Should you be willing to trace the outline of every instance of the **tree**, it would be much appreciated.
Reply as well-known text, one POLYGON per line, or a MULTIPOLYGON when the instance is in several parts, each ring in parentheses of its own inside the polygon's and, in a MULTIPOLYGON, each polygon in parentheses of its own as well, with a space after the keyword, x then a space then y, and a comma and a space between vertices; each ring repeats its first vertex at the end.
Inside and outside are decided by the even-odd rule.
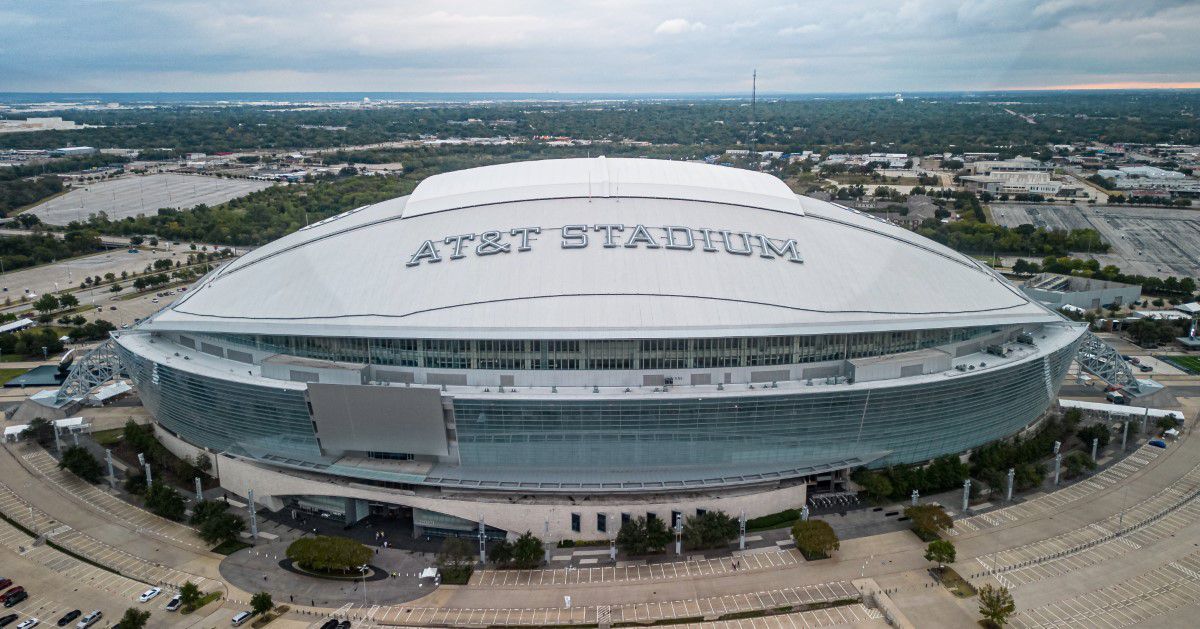
POLYGON ((74 295, 65 293, 58 297, 59 306, 64 309, 73 308, 79 306, 79 299, 74 295))
POLYGON ((41 313, 50 313, 58 310, 60 306, 58 298, 52 294, 48 293, 38 298, 33 305, 34 309, 41 313))
POLYGON ((1004 586, 996 588, 989 584, 979 590, 980 607, 979 612, 992 627, 1001 627, 1005 625, 1008 617, 1015 611, 1015 603, 1008 589, 1004 586))
POLYGON ((237 540, 246 527, 243 518, 237 515, 229 513, 220 513, 205 520, 199 527, 199 536, 207 542, 216 545, 237 540))
POLYGON ((619 530, 616 540, 616 544, 623 552, 633 555, 641 555, 664 550, 667 544, 671 541, 672 535, 661 519, 641 516, 627 521, 619 530))
POLYGON ((272 598, 270 594, 266 592, 259 592, 252 595, 250 602, 251 607, 254 613, 260 615, 265 613, 271 609, 274 606, 272 598))
POLYGON ((950 541, 938 539, 929 543, 924 558, 928 561, 939 563, 939 568, 944 568, 945 564, 952 563, 956 560, 956 549, 950 541))
POLYGON ((1077 431, 1077 436, 1083 441, 1085 448, 1090 448, 1092 443, 1093 439, 1098 439, 1098 445, 1099 449, 1105 448, 1111 440, 1111 432, 1109 428, 1106 424, 1098 423, 1084 427, 1077 431))
POLYGON ((512 558, 513 564, 519 569, 530 569, 538 567, 543 561, 545 550, 542 540, 534 536, 527 530, 513 543, 512 558))
POLYGON ((209 519, 226 512, 228 508, 228 503, 221 500, 202 500, 194 505, 189 521, 193 525, 201 525, 209 519))
POLYGON ((143 629, 148 621, 152 612, 139 610, 135 608, 127 608, 123 615, 118 623, 122 629, 143 629))
POLYGON ((683 526, 682 537, 684 545, 690 549, 701 549, 720 548, 725 546, 738 535, 738 524, 736 520, 723 512, 719 511, 708 511, 701 515, 691 516, 686 518, 683 526))
POLYGON ((371 550, 364 545, 352 539, 334 536, 317 536, 297 539, 286 550, 287 557, 300 566, 317 571, 356 570, 362 565, 368 562, 372 554, 371 550))
POLYGON ((513 544, 506 539, 496 541, 489 547, 487 555, 489 561, 499 567, 504 567, 511 563, 513 556, 513 544))
POLYGON ((177 521, 183 518, 186 509, 185 502, 181 494, 173 488, 158 480, 154 480, 146 490, 145 497, 145 502, 147 509, 163 517, 177 521))
POLYGON ((885 500, 892 495, 894 489, 892 484, 887 477, 882 474, 874 472, 865 472, 857 476, 855 480, 858 484, 862 486, 872 500, 879 501, 885 500))
POLYGON ((138 246, 144 242, 145 238, 139 235, 131 236, 129 240, 131 246, 138 246))
POLYGON ((905 516, 911 520, 913 529, 921 539, 928 541, 936 539, 939 533, 952 527, 953 523, 952 519, 946 514, 945 509, 938 505, 925 504, 909 507, 904 510, 905 516))
POLYGON ((198 586, 190 581, 186 581, 180 588, 179 593, 182 606, 189 609, 193 609, 203 595, 198 586))
POLYGON ((1069 479, 1075 478, 1081 475, 1085 470, 1089 471, 1094 470, 1097 466, 1096 462, 1088 455, 1078 450, 1073 450, 1066 455, 1063 459, 1064 469, 1064 476, 1069 479))
POLYGON ((474 557, 472 545, 464 539, 453 537, 449 537, 444 540, 440 551, 437 556, 436 561, 442 574, 442 583, 464 584, 468 581, 473 570, 474 557))
POLYGON ((146 476, 139 472, 128 475, 123 483, 123 487, 125 491, 131 494, 140 495, 144 494, 146 490, 146 476))
POLYGON ((103 471, 101 465, 92 454, 82 447, 72 446, 64 450, 59 465, 60 469, 67 469, 82 479, 91 483, 96 483, 100 481, 103 475, 103 471))
POLYGON ((211 458, 205 453, 201 452, 195 456, 193 464, 197 469, 206 474, 212 470, 212 465, 211 458))
POLYGON ((41 445, 46 446, 54 440, 54 427, 51 421, 44 418, 38 417, 30 421, 26 428, 22 431, 21 436, 24 438, 32 438, 41 445))
POLYGON ((836 534, 827 522, 817 519, 810 519, 806 521, 798 521, 792 528, 792 535, 796 543, 797 549, 808 559, 820 559, 827 558, 829 553, 840 548, 840 543, 836 534))

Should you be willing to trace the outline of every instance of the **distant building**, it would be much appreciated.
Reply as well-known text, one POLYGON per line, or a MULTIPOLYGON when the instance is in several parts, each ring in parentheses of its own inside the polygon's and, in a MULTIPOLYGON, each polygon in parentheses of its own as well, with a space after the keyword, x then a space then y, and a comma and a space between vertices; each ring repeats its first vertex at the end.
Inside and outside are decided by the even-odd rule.
POLYGON ((72 121, 66 121, 59 117, 42 117, 38 118, 30 118, 23 120, 0 120, 0 133, 29 132, 55 130, 74 130, 84 128, 88 125, 78 125, 72 121))
POLYGON ((1021 156, 1006 160, 983 160, 974 162, 967 165, 967 169, 974 175, 990 175, 998 173, 1021 172, 1044 172, 1048 173, 1052 171, 1052 166, 1038 160, 1021 156))
POLYGON ((1059 311, 1067 306, 1089 310, 1096 310, 1112 305, 1124 306, 1138 302, 1141 296, 1141 286, 1090 278, 1048 273, 1043 273, 1030 278, 1021 288, 1027 295, 1059 311))
POLYGON ((1045 196, 1071 196, 1079 189, 1075 187, 1068 188, 1072 191, 1070 195, 1063 194, 1065 185, 1060 181, 1052 180, 1048 172, 1022 171, 995 171, 987 175, 970 175, 961 177, 965 187, 969 191, 978 193, 985 192, 995 195, 1002 194, 1037 194, 1045 196))
POLYGON ((98 149, 88 146, 80 146, 76 147, 65 147, 53 150, 50 154, 57 156, 67 157, 89 155, 99 153, 98 149))

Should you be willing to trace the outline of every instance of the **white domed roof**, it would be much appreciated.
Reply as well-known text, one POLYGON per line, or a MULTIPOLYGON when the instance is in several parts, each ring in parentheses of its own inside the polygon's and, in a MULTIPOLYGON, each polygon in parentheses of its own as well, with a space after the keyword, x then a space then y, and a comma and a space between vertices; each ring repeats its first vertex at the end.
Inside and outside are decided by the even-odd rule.
POLYGON ((789 334, 952 327, 1059 320, 981 263, 894 225, 832 204, 794 195, 775 177, 754 172, 694 163, 604 158, 531 162, 479 168, 430 177, 409 197, 390 200, 328 219, 256 250, 210 275, 187 295, 142 325, 146 328, 245 333, 424 338, 633 338, 789 334))

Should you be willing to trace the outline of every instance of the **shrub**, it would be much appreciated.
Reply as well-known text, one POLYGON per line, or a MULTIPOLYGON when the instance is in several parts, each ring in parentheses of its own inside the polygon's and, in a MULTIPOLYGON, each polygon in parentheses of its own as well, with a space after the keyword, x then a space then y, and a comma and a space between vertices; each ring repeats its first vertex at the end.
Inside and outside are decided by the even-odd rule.
POLYGON ((654 552, 661 552, 671 540, 672 535, 660 518, 648 519, 642 515, 623 524, 617 535, 616 542, 619 549, 628 554, 635 555, 642 555, 654 552))
POLYGON ((363 564, 367 563, 372 555, 371 550, 359 542, 348 538, 332 536, 301 537, 290 544, 286 552, 287 557, 296 564, 304 568, 317 571, 341 571, 358 570, 363 564))
POLYGON ((100 463, 84 447, 72 446, 63 451, 62 460, 58 467, 67 469, 82 479, 91 483, 98 483, 103 476, 103 471, 100 463))
POLYGON ((833 529, 827 522, 817 519, 797 522, 792 529, 792 534, 798 549, 808 560, 828 558, 830 552, 840 548, 840 543, 833 529))
POLYGON ((908 507, 904 510, 905 516, 909 518, 912 523, 912 529, 923 541, 932 541, 938 539, 939 533, 953 526, 953 521, 942 506, 937 505, 926 504, 908 507))
POLYGON ((721 548, 725 546, 738 535, 738 521, 723 512, 719 511, 708 511, 701 515, 691 516, 686 518, 683 526, 682 539, 685 546, 690 549, 702 549, 721 548))

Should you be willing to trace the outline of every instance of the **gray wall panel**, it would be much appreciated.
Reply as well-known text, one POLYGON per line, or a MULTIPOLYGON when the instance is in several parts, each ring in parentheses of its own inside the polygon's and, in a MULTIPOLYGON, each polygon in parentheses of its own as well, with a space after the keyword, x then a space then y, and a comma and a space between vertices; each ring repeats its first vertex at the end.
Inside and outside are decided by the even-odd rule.
POLYGON ((449 455, 440 392, 431 388, 309 383, 308 394, 322 447, 329 453, 347 451, 379 451, 444 456, 449 455))

